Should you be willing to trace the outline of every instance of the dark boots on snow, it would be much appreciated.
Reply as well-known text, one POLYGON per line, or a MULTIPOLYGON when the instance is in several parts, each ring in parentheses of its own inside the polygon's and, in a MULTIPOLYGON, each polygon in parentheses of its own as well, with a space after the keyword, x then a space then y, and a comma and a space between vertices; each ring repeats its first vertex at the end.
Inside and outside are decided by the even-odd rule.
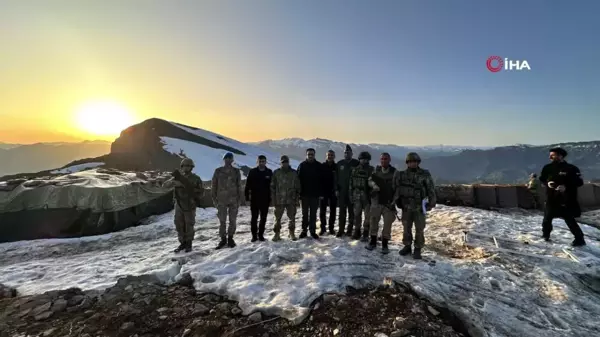
POLYGON ((185 251, 187 253, 191 252, 192 250, 192 243, 193 242, 190 241, 186 242, 185 251))
POLYGON ((299 236, 300 239, 306 238, 307 236, 307 232, 306 230, 302 230, 299 236))
POLYGON ((388 243, 388 239, 382 239, 382 254, 388 254, 389 252, 388 243))
POLYGON ((234 237, 229 237, 227 241, 227 245, 229 248, 233 248, 236 247, 236 244, 233 238, 234 237))
POLYGON ((412 251, 411 246, 404 246, 399 252, 399 253, 401 256, 405 256, 411 254, 412 251))
POLYGON ((586 244, 584 238, 576 238, 572 243, 571 245, 574 247, 585 246, 586 244))
POLYGON ((252 236, 251 242, 256 242, 258 240, 258 236, 254 234, 252 236))
POLYGON ((413 254, 413 258, 416 259, 422 259, 421 252, 421 248, 414 248, 413 254))
POLYGON ((374 250, 376 248, 377 244, 377 236, 371 236, 370 242, 368 244, 365 248, 368 250, 374 250))
POLYGON ((221 240, 215 249, 217 249, 218 250, 223 248, 227 246, 227 239, 224 237, 222 237, 221 240))
POLYGON ((316 232, 312 232, 311 235, 312 238, 316 240, 319 239, 319 234, 318 236, 316 232))
POLYGON ((182 251, 186 248, 184 243, 182 243, 172 252, 177 253, 178 253, 182 251))

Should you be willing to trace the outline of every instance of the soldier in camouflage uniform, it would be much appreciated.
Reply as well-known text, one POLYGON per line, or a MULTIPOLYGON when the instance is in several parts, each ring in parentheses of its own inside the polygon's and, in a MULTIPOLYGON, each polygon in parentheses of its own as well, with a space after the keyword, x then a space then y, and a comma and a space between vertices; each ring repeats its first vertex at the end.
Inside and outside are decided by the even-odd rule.
POLYGON ((337 162, 338 170, 337 181, 339 212, 339 229, 335 237, 352 236, 354 221, 354 212, 351 195, 349 190, 350 180, 352 169, 359 165, 359 160, 352 158, 353 154, 351 147, 347 144, 344 153, 344 159, 337 162), (348 214, 348 226, 346 232, 346 217, 348 214))
POLYGON ((423 169, 419 167, 421 160, 417 153, 412 152, 407 154, 406 159, 407 169, 403 171, 397 170, 394 176, 395 202, 402 208, 403 242, 404 246, 399 252, 402 256, 410 254, 412 250, 411 246, 413 243, 412 228, 414 222, 415 228, 415 236, 413 257, 416 259, 421 259, 421 250, 425 244, 424 231, 426 222, 422 202, 427 197, 426 212, 436 206, 436 197, 434 183, 431 175, 428 170, 423 169))
POLYGON ((192 249, 192 242, 194 238, 194 229, 196 209, 199 205, 199 201, 203 195, 202 181, 196 174, 192 173, 194 166, 194 162, 188 158, 184 158, 180 165, 180 171, 173 172, 173 178, 165 182, 163 186, 169 188, 174 187, 175 214, 174 221, 180 244, 173 252, 177 253, 181 251, 190 252, 192 249))
POLYGON ((540 207, 539 196, 539 190, 540 184, 538 179, 537 178, 537 174, 533 173, 530 175, 530 179, 527 185, 527 188, 530 192, 533 198, 534 208, 534 209, 538 209, 540 207))
POLYGON ((297 210, 297 204, 300 198, 300 180, 295 170, 290 167, 288 156, 283 155, 280 160, 282 167, 275 170, 271 181, 271 199, 275 208, 274 212, 275 220, 273 241, 280 241, 281 221, 284 211, 287 213, 289 224, 289 238, 296 242, 295 229, 295 218, 297 210))
POLYGON ((357 240, 359 239, 364 242, 368 241, 370 213, 370 189, 368 184, 369 178, 375 170, 369 163, 371 157, 368 152, 361 152, 358 158, 360 162, 360 164, 352 170, 349 189, 354 207, 354 211, 355 219, 354 223, 356 227, 354 231, 353 239, 357 240), (362 223, 362 216, 364 210, 364 223, 362 223), (363 230, 361 239, 361 223, 363 230))
POLYGON ((241 183, 241 175, 240 170, 232 166, 233 160, 233 153, 226 153, 223 158, 224 162, 224 166, 215 169, 213 177, 211 190, 213 203, 217 209, 217 214, 220 224, 219 233, 221 240, 216 248, 217 250, 227 246, 231 248, 237 246, 233 238, 236 231, 236 223, 239 206, 243 199, 243 193, 241 183), (229 217, 229 227, 226 226, 227 217, 229 217))
POLYGON ((393 180, 396 169, 390 165, 391 157, 388 153, 382 153, 380 159, 380 165, 376 166, 374 174, 369 178, 369 186, 373 192, 372 193, 370 213, 370 241, 366 248, 370 250, 376 249, 378 232, 379 226, 379 221, 383 215, 382 244, 382 254, 389 254, 388 242, 391 238, 392 225, 395 219, 397 213, 394 202, 394 197, 393 180))

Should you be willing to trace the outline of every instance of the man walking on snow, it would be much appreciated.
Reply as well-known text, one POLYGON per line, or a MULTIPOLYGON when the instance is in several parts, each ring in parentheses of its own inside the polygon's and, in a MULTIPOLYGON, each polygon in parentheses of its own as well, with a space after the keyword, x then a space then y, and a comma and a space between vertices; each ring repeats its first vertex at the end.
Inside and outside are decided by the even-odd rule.
POLYGON ((307 159, 298 166, 297 170, 300 181, 301 187, 302 224, 302 231, 299 238, 306 238, 308 230, 314 239, 320 239, 316 231, 316 217, 320 198, 322 198, 322 166, 315 158, 315 149, 309 148, 306 152, 307 159))
POLYGON ((168 188, 174 187, 175 214, 174 221, 180 244, 173 252, 177 253, 181 251, 190 252, 192 249, 192 242, 194 238, 194 228, 196 212, 196 208, 200 205, 200 201, 203 195, 202 180, 195 174, 191 172, 194 167, 194 162, 188 158, 184 158, 180 165, 180 170, 177 170, 172 173, 173 178, 165 182, 163 186, 168 188))
POLYGON ((251 212, 251 227, 252 237, 251 242, 255 242, 258 240, 265 241, 264 235, 266 220, 271 199, 270 196, 270 186, 273 173, 270 169, 266 167, 267 159, 265 155, 260 155, 257 160, 258 166, 250 170, 246 180, 245 191, 245 199, 250 202, 251 212), (260 222, 257 227, 259 214, 260 216, 260 222))
POLYGON ((370 214, 370 228, 369 226, 370 241, 366 248, 370 250, 376 249, 378 232, 379 226, 379 221, 383 215, 382 244, 382 254, 389 254, 388 242, 391 238, 392 225, 396 217, 397 213, 394 202, 394 193, 393 180, 396 169, 390 165, 391 157, 389 153, 382 153, 380 159, 380 165, 376 166, 374 174, 369 178, 369 185, 372 191, 370 214))
POLYGON ((280 160, 282 166, 274 171, 271 183, 271 199, 274 205, 274 210, 275 220, 273 241, 280 241, 281 220, 284 212, 287 212, 289 233, 289 237, 292 241, 296 241, 295 230, 295 218, 297 210, 297 203, 300 199, 300 181, 296 171, 291 168, 289 164, 289 157, 284 155, 280 160))
POLYGON ((338 169, 337 174, 339 213, 339 228, 336 236, 339 237, 348 236, 352 236, 354 221, 354 211, 351 194, 349 188, 352 169, 359 165, 359 161, 353 158, 353 153, 350 146, 346 144, 344 155, 344 159, 338 161, 337 165, 338 169), (346 219, 348 219, 348 225, 346 233, 346 219))
POLYGON ((322 166, 323 166, 322 181, 323 197, 320 202, 320 214, 321 230, 320 235, 323 235, 327 233, 327 229, 329 229, 329 234, 335 235, 335 225, 337 202, 337 166, 335 162, 335 151, 329 150, 326 154, 326 159, 322 166), (329 207, 330 214, 329 218, 329 222, 327 222, 327 207, 329 207))
POLYGON ((575 166, 566 162, 564 159, 567 155, 567 151, 558 147, 550 149, 550 157, 551 163, 544 166, 540 175, 540 181, 547 186, 546 191, 546 205, 542 225, 543 237, 546 241, 550 241, 550 235, 553 228, 552 224, 553 218, 563 218, 565 222, 574 236, 574 240, 571 246, 581 246, 586 245, 584 235, 575 218, 581 216, 581 210, 577 198, 577 189, 583 185, 580 170, 575 166))
POLYGON ((426 207, 425 211, 429 211, 436 206, 436 197, 434 183, 429 171, 419 167, 421 160, 417 153, 412 152, 407 154, 406 159, 407 169, 403 171, 396 171, 394 177, 395 203, 402 207, 403 241, 404 247, 400 250, 399 254, 403 256, 410 254, 412 251, 413 237, 412 232, 413 222, 415 227, 415 234, 413 258, 417 259, 421 259, 421 251, 425 243, 424 232, 426 221, 426 215, 423 210, 423 200, 427 199, 426 207))
POLYGON ((242 200, 241 177, 240 170, 232 166, 234 156, 230 152, 225 154, 223 158, 224 166, 215 169, 212 181, 211 194, 214 206, 217 208, 217 216, 220 222, 219 233, 221 240, 215 249, 221 249, 226 246, 233 248, 236 244, 233 238, 236 231, 236 223, 239 206, 242 200), (229 218, 229 227, 226 223, 227 218, 229 218))

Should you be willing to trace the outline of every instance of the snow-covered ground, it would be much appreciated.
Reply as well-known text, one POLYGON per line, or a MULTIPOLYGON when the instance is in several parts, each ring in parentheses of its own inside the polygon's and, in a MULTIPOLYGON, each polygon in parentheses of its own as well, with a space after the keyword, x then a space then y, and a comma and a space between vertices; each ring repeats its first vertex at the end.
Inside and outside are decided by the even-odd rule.
MULTIPOLYGON (((222 156, 229 151, 210 147, 190 141, 169 137, 159 137, 164 144, 164 150, 178 155, 183 151, 185 155, 193 160, 196 164, 194 171, 203 180, 211 180, 214 172, 217 167, 222 166, 222 156)), ((237 149, 245 153, 247 155, 234 154, 234 165, 238 167, 246 166, 251 167, 257 166, 257 156, 264 155, 267 157, 268 165, 273 170, 280 166, 279 161, 281 154, 264 150, 259 147, 234 140, 203 129, 194 129, 178 124, 174 123, 172 124, 190 133, 214 142, 237 149)), ((290 160, 290 165, 295 168, 300 164, 294 160, 290 160)))
MULTIPOLYGON (((146 225, 107 235, 85 238, 5 243, 0 245, 0 281, 26 294, 75 286, 87 289, 100 289, 113 285, 118 277, 128 274, 156 273, 165 280, 173 281, 184 272, 191 272, 198 290, 221 293, 239 301, 245 313, 260 310, 294 319, 301 319, 314 299, 324 292, 343 292, 346 287, 381 283, 387 278, 410 284, 419 294, 440 305, 447 307, 462 317, 471 328, 472 335, 529 337, 600 336, 600 231, 588 226, 582 226, 587 236, 588 246, 571 250, 569 246, 572 238, 563 222, 556 220, 552 243, 540 240, 540 216, 525 212, 513 211, 494 212, 467 208, 441 206, 430 213, 426 231, 427 245, 422 262, 396 254, 403 229, 397 221, 394 226, 392 251, 388 256, 365 250, 363 243, 327 236, 318 241, 313 240, 249 243, 249 208, 241 208, 236 248, 216 251, 218 225, 214 209, 198 210, 195 249, 192 253, 178 256, 169 252, 177 245, 171 213, 149 219, 146 225), (468 231, 466 248, 464 244, 464 231, 468 231)), ((272 229, 272 212, 267 229, 272 229)))
POLYGON ((50 173, 53 174, 67 174, 79 172, 83 170, 94 168, 105 165, 105 163, 101 162, 91 162, 89 163, 85 163, 71 166, 56 170, 51 171, 50 173))

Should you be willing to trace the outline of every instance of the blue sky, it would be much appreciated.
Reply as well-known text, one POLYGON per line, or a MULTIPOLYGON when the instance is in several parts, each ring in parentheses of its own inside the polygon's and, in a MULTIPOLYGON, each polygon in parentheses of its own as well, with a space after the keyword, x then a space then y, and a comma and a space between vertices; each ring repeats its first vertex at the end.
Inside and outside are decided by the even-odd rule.
POLYGON ((95 86, 101 77, 105 88, 119 87, 125 92, 149 99, 137 113, 143 116, 157 115, 207 128, 244 140, 289 137, 319 137, 345 141, 427 145, 432 144, 499 145, 519 143, 544 144, 556 142, 600 139, 600 71, 596 64, 600 58, 600 1, 546 1, 406 0, 386 1, 332 0, 176 1, 57 1, 50 7, 45 2, 0 0, 5 12, 4 22, 25 38, 0 36, 0 42, 16 45, 3 66, 16 68, 23 52, 32 48, 28 35, 85 49, 77 57, 63 50, 64 70, 74 78, 90 76, 72 68, 72 59, 93 61, 103 76, 93 75, 95 86), (490 73, 484 62, 492 55, 528 61, 532 71, 490 73))

